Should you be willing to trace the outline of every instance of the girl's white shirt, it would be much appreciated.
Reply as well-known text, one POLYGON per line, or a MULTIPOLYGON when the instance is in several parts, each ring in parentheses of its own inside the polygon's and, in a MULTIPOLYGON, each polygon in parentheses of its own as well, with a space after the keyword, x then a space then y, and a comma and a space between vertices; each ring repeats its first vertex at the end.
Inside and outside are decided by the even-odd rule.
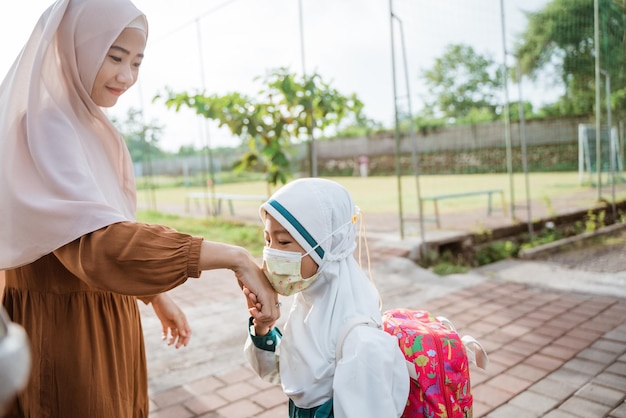
POLYGON ((324 250, 323 258, 313 250, 318 266, 318 278, 310 287, 295 295, 283 332, 283 337, 275 353, 257 349, 248 338, 245 351, 250 363, 262 377, 275 381, 279 378, 285 393, 300 408, 310 408, 322 404, 332 397, 336 416, 383 417, 399 417, 405 407, 409 389, 409 379, 405 360, 395 339, 383 331, 367 327, 357 327, 346 337, 342 359, 338 365, 334 360, 337 338, 342 328, 351 317, 367 317, 381 324, 378 291, 360 267, 353 255, 356 245, 357 223, 349 220, 358 218, 358 211, 347 191, 336 182, 318 178, 308 178, 294 181, 282 187, 261 208, 261 216, 269 212, 307 252, 315 247, 299 232, 304 228, 324 250), (287 215, 271 203, 272 199, 287 211, 287 215), (300 224, 300 228, 293 226, 293 218, 300 224))

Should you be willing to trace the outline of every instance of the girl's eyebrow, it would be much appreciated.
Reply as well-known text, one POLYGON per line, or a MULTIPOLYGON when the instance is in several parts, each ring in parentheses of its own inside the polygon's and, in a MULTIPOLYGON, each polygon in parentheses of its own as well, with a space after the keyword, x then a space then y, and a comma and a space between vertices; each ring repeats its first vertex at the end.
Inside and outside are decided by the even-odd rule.
MULTIPOLYGON (((121 52, 127 55, 130 55, 130 51, 120 46, 114 45, 113 45, 109 48, 112 50, 116 50, 121 52)), ((143 58, 144 56, 144 54, 143 53, 139 53, 138 55, 137 53, 137 57, 143 58)))

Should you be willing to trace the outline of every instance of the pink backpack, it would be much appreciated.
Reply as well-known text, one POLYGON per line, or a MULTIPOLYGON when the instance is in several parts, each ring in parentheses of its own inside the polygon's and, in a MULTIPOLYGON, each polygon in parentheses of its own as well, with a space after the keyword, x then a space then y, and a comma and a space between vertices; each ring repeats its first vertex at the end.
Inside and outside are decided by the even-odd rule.
POLYGON ((468 363, 472 362, 484 369, 488 361, 486 353, 480 344, 470 336, 459 337, 451 322, 442 317, 435 317, 425 310, 393 309, 383 313, 383 327, 386 332, 397 337, 399 346, 407 360, 411 382, 409 397, 402 418, 424 417, 471 418, 473 401, 468 363), (479 349, 476 354, 475 347, 479 349))

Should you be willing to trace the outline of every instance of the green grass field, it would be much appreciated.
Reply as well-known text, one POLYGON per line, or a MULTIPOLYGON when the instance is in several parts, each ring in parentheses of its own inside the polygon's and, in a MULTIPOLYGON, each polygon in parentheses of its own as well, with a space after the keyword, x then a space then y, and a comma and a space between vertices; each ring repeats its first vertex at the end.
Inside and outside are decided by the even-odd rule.
MULTIPOLYGON (((145 222, 166 224, 182 232, 203 236, 208 239, 244 246, 256 255, 260 255, 263 244, 261 223, 233 221, 229 218, 219 219, 198 217, 199 212, 194 203, 191 209, 196 217, 187 216, 185 212, 185 196, 192 192, 204 192, 204 188, 163 187, 153 190, 157 208, 162 212, 174 211, 177 215, 142 210, 138 214, 138 219, 145 222)), ((364 213, 398 213, 400 187, 404 214, 417 213, 417 182, 414 176, 403 176, 400 185, 396 176, 359 178, 355 177, 331 177, 349 190, 357 204, 364 213)), ((538 201, 547 206, 560 199, 576 195, 576 205, 592 207, 597 201, 596 189, 579 183, 578 173, 537 173, 529 175, 529 187, 531 199, 538 201)), ((421 197, 491 189, 503 189, 505 197, 505 205, 510 205, 510 177, 504 174, 420 176, 419 183, 421 197)), ((487 207, 485 195, 474 196, 440 201, 439 208, 441 214, 487 207)), ((220 184, 215 187, 217 193, 263 195, 268 193, 267 183, 260 181, 220 184)), ((526 180, 522 174, 517 174, 513 176, 514 193, 516 204, 524 204, 526 197, 526 180)), ((248 212, 254 218, 260 202, 237 202, 233 203, 237 212, 248 212)), ((626 185, 621 184, 615 200, 620 201, 626 199, 626 185)), ((152 192, 142 190, 138 192, 138 202, 147 201, 152 192)), ((433 213, 431 202, 425 202, 424 209, 425 217, 433 213)), ((608 199, 611 195, 611 186, 603 186, 602 196, 608 199)), ((494 200, 494 206, 500 205, 500 201, 494 200)))
MULTIPOLYGON (((329 179, 337 181, 349 190, 358 206, 369 213, 397 213, 399 204, 399 191, 401 187, 402 204, 405 211, 409 212, 417 210, 417 182, 414 176, 404 176, 399 183, 396 177, 334 177, 329 179)), ((419 185, 421 197, 472 191, 492 189, 503 189, 506 203, 510 204, 510 177, 506 174, 467 174, 465 175, 452 175, 420 176, 419 185)), ((531 199, 544 201, 549 205, 549 200, 564 196, 573 195, 593 188, 579 184, 578 173, 574 172, 558 173, 534 173, 529 175, 529 189, 531 199)), ((215 186, 216 193, 260 195, 268 194, 267 184, 260 181, 252 182, 221 184, 215 186)), ((484 195, 456 199, 442 200, 439 205, 441 213, 485 207, 486 199, 484 195)), ((204 192, 203 188, 186 188, 160 188, 155 190, 156 201, 167 205, 184 204, 186 194, 192 192, 204 192)), ((513 193, 516 203, 524 202, 526 198, 526 181, 523 174, 514 174, 513 179, 513 193)), ((610 196, 610 186, 604 186, 603 196, 610 196)), ((140 191, 137 199, 141 199, 148 191, 140 191)), ((616 199, 621 200, 626 196, 626 192, 622 192, 616 199)))

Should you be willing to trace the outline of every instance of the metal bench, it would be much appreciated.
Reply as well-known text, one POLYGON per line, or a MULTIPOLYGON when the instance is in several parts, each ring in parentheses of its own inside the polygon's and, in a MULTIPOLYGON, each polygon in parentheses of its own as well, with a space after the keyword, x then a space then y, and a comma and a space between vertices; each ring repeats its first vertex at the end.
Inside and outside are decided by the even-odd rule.
POLYGON ((191 201, 195 201, 197 209, 200 209, 200 201, 203 200, 215 201, 216 206, 214 211, 215 215, 220 215, 222 212, 222 205, 225 200, 229 206, 229 211, 231 215, 234 215, 234 210, 233 201, 237 200, 240 201, 257 201, 261 203, 266 201, 268 197, 264 195, 250 195, 234 194, 216 193, 214 194, 210 193, 196 192, 187 194, 185 204, 186 212, 189 213, 191 201))
POLYGON ((440 200, 465 197, 480 195, 487 195, 487 215, 491 215, 493 211, 493 194, 500 194, 502 206, 502 210, 506 217, 506 208, 504 198, 504 194, 502 189, 492 189, 490 190, 486 190, 462 192, 458 193, 446 194, 424 197, 420 198, 422 202, 428 201, 432 201, 434 205, 434 218, 423 218, 426 220, 435 221, 437 228, 440 228, 440 217, 438 203, 440 200))

